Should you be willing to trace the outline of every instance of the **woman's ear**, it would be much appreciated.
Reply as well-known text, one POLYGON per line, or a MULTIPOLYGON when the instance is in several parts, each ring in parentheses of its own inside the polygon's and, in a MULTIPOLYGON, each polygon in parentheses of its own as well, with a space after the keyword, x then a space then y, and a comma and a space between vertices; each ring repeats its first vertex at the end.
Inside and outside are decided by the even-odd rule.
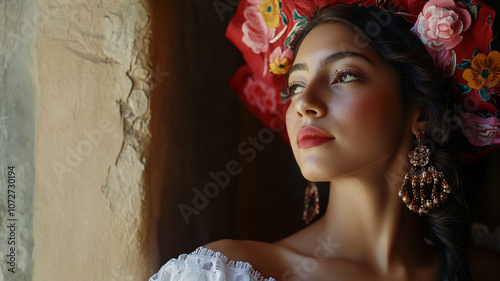
POLYGON ((428 123, 427 119, 424 114, 422 114, 420 110, 414 110, 410 116, 411 132, 416 136, 419 132, 424 131, 426 132, 428 129, 428 123))

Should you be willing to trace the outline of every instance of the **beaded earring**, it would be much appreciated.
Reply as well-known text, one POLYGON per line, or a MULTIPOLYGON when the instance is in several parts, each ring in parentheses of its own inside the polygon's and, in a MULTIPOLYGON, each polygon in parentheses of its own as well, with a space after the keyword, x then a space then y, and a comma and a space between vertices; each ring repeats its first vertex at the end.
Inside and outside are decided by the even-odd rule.
POLYGON ((450 192, 450 187, 444 176, 443 172, 437 170, 432 166, 425 168, 429 161, 430 151, 423 143, 426 132, 420 131, 417 136, 418 143, 415 149, 408 154, 409 160, 412 166, 409 172, 405 175, 404 180, 399 191, 399 196, 406 205, 409 210, 416 212, 420 215, 424 213, 426 214, 431 210, 437 207, 446 200, 450 192))
POLYGON ((304 204, 303 219, 306 225, 308 225, 319 213, 319 199, 318 188, 316 184, 312 182, 308 182, 308 185, 305 191, 304 204))

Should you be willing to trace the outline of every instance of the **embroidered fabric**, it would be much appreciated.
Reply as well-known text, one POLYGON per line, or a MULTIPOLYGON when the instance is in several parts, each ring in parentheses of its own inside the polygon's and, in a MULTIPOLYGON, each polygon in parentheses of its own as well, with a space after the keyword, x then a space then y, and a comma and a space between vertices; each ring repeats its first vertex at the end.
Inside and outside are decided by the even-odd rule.
POLYGON ((229 260, 228 258, 219 252, 215 252, 209 249, 203 247, 199 247, 193 252, 189 254, 181 254, 177 259, 173 258, 166 263, 158 272, 149 279, 149 281, 277 281, 273 278, 266 279, 247 262, 229 260))

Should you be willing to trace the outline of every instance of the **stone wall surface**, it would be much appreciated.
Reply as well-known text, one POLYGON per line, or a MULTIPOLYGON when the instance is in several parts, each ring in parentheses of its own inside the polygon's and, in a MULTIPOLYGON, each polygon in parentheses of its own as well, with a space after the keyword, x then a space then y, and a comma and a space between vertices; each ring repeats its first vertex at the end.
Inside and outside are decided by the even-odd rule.
POLYGON ((47 20, 40 29, 35 51, 39 105, 36 156, 37 178, 35 204, 35 253, 34 280, 139 280, 147 278, 144 238, 147 225, 147 209, 145 189, 145 162, 149 140, 149 97, 151 74, 148 64, 149 28, 149 14, 146 5, 140 1, 61 1, 56 4, 52 1, 38 0, 38 11, 48 14, 47 20))
POLYGON ((22 1, 0 1, 0 220, 0 280, 31 280, 33 264, 32 256, 33 252, 33 198, 34 176, 35 105, 35 91, 32 75, 33 58, 30 52, 33 47, 33 34, 30 28, 30 20, 34 14, 34 0, 24 0, 22 1))
POLYGON ((4 237, 9 234, 4 216, 8 211, 7 195, 8 165, 15 165, 16 177, 17 256, 16 273, 9 272, 6 262, 0 263, 2 280, 146 280, 149 276, 145 240, 148 223, 147 177, 145 173, 150 139, 149 124, 150 117, 149 102, 153 74, 149 62, 150 22, 149 5, 147 1, 114 0, 106 1, 60 0, 26 0, 22 1, 0 1, 1 92, 0 134, 2 146, 0 175, 2 182, 0 209, 2 213, 0 250, 3 257, 8 249, 4 237))
POLYGON ((35 244, 34 280, 146 280, 145 234, 147 223, 146 178, 144 174, 149 140, 149 97, 151 74, 148 62, 149 36, 149 12, 146 4, 139 1, 122 0, 108 1, 83 1, 73 0, 61 1, 37 0, 38 13, 47 15, 46 20, 40 28, 34 52, 36 60, 38 99, 36 157, 35 218, 34 228, 35 244))

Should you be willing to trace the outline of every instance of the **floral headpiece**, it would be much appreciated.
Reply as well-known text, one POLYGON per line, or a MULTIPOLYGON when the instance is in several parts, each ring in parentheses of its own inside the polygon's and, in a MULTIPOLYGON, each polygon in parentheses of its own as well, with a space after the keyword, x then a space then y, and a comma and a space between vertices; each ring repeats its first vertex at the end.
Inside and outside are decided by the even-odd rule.
POLYGON ((286 141, 285 114, 288 104, 282 101, 280 90, 286 82, 285 75, 291 66, 293 57, 292 42, 297 34, 318 9, 343 4, 358 4, 364 6, 375 6, 382 10, 391 11, 414 24, 412 30, 426 47, 436 66, 453 84, 456 103, 450 116, 459 124, 464 135, 475 148, 465 157, 476 158, 496 148, 500 142, 500 115, 498 107, 500 88, 500 55, 496 41, 493 36, 492 25, 495 15, 494 10, 477 0, 429 0, 349 0, 345 1, 331 0, 242 0, 226 31, 226 35, 242 53, 247 64, 240 67, 230 81, 230 86, 239 95, 250 111, 260 119, 267 127, 280 132, 286 141))

